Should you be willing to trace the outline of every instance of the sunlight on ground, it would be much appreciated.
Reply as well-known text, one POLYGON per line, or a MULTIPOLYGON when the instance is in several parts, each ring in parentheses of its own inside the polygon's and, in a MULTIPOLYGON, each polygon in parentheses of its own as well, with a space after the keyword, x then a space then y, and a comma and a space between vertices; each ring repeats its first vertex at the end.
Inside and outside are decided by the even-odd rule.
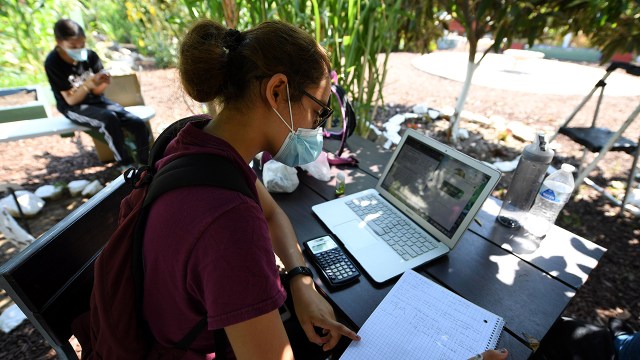
POLYGON ((7 297, 1 300, 0 301, 0 309, 4 309, 12 304, 12 302, 11 298, 7 297))
POLYGON ((80 198, 70 203, 66 206, 66 210, 70 211, 74 210, 80 206, 81 205, 88 201, 88 199, 84 198, 80 198))
POLYGON ((103 164, 100 165, 83 168, 75 169, 73 173, 74 173, 75 176, 79 178, 84 176, 85 177, 89 175, 97 174, 98 173, 105 172, 106 168, 108 167, 103 164))
POLYGON ((17 250, 13 244, 2 234, 0 232, 0 248, 4 247, 5 245, 11 247, 5 250, 3 248, 3 253, 12 257, 12 254, 16 252, 17 250))

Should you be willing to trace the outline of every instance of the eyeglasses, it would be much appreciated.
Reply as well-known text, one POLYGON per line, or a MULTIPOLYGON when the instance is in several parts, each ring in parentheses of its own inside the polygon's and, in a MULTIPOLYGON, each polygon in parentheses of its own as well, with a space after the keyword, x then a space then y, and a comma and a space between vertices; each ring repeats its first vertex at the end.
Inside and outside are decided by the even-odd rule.
POLYGON ((330 103, 324 104, 318 99, 304 90, 302 90, 303 94, 311 99, 323 108, 319 113, 317 118, 314 124, 314 129, 316 128, 323 127, 326 123, 333 113, 333 109, 328 106, 330 103))

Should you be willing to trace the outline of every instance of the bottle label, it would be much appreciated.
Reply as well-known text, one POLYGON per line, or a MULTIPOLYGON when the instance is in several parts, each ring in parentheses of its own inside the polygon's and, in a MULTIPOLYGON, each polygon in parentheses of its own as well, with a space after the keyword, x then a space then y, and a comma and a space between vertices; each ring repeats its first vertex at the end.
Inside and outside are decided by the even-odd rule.
POLYGON ((544 198, 552 202, 557 203, 564 203, 570 197, 571 193, 561 192, 557 192, 550 188, 544 184, 543 184, 540 190, 539 195, 544 198))

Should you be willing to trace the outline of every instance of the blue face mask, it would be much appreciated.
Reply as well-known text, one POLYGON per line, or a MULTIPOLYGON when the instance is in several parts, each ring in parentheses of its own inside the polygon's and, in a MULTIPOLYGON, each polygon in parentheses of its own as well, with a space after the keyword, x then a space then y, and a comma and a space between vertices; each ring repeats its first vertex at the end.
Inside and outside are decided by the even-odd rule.
POLYGON ((64 48, 64 49, 70 57, 74 60, 79 62, 86 61, 88 57, 88 53, 86 48, 74 49, 70 49, 64 48))
POLYGON ((322 135, 321 128, 313 129, 307 129, 299 128, 294 133, 293 126, 293 122, 288 85, 287 83, 287 91, 290 115, 291 125, 288 124, 275 108, 272 108, 284 123, 290 130, 290 132, 278 152, 272 159, 292 167, 307 164, 316 160, 322 151, 323 140, 322 135))

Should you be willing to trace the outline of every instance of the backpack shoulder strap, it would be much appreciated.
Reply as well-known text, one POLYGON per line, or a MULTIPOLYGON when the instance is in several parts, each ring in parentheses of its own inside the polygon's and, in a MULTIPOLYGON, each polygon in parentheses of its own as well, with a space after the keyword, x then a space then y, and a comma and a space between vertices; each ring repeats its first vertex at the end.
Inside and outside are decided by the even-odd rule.
POLYGON ((164 130, 162 132, 155 141, 150 151, 149 162, 153 171, 154 167, 153 167, 158 160, 163 157, 165 150, 168 145, 187 124, 192 123, 199 127, 206 125, 211 119, 211 117, 205 114, 200 114, 181 119, 171 124, 164 130))
POLYGON ((144 202, 145 207, 152 203, 161 195, 175 189, 190 186, 213 186, 236 191, 259 203, 240 170, 230 159, 211 154, 196 154, 181 157, 172 161, 162 168, 154 175, 144 202))

